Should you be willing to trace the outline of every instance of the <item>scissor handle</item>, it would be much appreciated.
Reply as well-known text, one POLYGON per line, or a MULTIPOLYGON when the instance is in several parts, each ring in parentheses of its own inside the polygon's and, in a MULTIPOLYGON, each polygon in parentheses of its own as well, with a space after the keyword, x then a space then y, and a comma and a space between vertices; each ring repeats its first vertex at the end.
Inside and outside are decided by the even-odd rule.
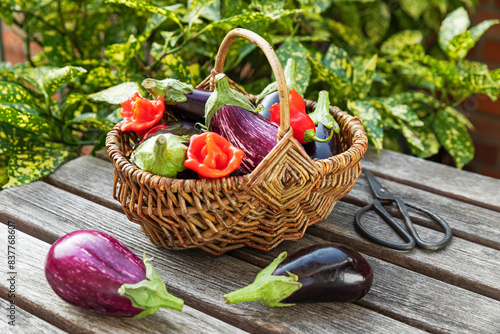
POLYGON ((415 248, 415 240, 405 229, 401 227, 387 211, 379 200, 374 200, 373 203, 366 206, 362 208, 356 213, 354 225, 359 232, 369 239, 375 242, 384 246, 400 250, 409 250, 415 248), (399 236, 405 240, 405 243, 398 243, 389 241, 381 238, 373 234, 366 229, 361 223, 361 218, 363 214, 372 208, 378 213, 399 236))
POLYGON ((403 217, 406 226, 415 240, 416 244, 423 249, 435 251, 444 248, 451 240, 452 235, 452 231, 449 225, 440 217, 428 210, 417 205, 409 203, 404 202, 398 198, 396 198, 396 203, 403 217), (422 240, 419 236, 413 224, 410 219, 409 215, 406 209, 406 206, 410 207, 421 212, 430 217, 438 223, 444 230, 445 235, 441 240, 435 243, 429 243, 422 240))

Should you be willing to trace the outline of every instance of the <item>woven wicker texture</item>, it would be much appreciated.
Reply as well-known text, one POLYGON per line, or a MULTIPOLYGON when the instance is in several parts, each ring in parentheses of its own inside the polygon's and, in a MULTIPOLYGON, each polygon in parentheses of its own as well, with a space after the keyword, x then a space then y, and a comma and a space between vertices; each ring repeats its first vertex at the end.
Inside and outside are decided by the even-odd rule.
MULTIPOLYGON (((360 120, 332 106, 329 110, 340 125, 340 139, 343 152, 328 159, 312 160, 298 142, 293 137, 290 126, 288 91, 282 67, 270 44, 253 32, 243 29, 235 29, 228 33, 220 47, 212 74, 197 87, 213 89, 213 77, 221 72, 228 49, 235 38, 242 37, 251 41, 263 50, 269 61, 277 80, 281 106, 281 122, 278 133, 277 144, 252 173, 242 176, 235 176, 217 179, 176 179, 161 177, 141 170, 132 165, 128 158, 138 138, 131 132, 120 132, 120 122, 108 134, 106 141, 107 152, 114 166, 113 197, 121 203, 128 219, 139 224, 153 244, 170 249, 200 248, 214 255, 219 255, 233 249, 248 246, 267 251, 275 247, 284 240, 297 240, 303 236, 307 227, 322 220, 330 214, 336 202, 351 190, 361 172, 360 162, 367 150, 367 138, 360 120)), ((307 110, 312 111, 317 103, 305 100, 307 110)), ((245 93, 251 102, 255 102, 255 96, 245 93)), ((237 84, 233 83, 234 88, 244 91, 237 84)))

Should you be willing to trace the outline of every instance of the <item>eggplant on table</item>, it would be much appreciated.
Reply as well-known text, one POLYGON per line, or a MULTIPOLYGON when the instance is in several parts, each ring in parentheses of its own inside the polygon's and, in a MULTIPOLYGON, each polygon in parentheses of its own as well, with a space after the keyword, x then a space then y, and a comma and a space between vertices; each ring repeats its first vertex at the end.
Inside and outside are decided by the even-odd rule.
POLYGON ((102 314, 126 317, 143 318, 154 313, 160 308, 169 308, 181 311, 184 304, 183 300, 168 293, 164 283, 148 259, 144 255, 144 263, 140 259, 115 238, 103 232, 90 230, 79 230, 70 233, 57 240, 51 247, 46 258, 45 271, 46 278, 55 293, 70 304, 102 314))
POLYGON ((345 245, 332 243, 322 243, 303 248, 294 253, 288 257, 286 252, 281 253, 272 263, 258 274, 252 284, 224 295, 224 300, 229 304, 252 301, 259 301, 269 306, 288 306, 297 303, 326 302, 353 302, 365 296, 370 289, 373 281, 373 273, 369 264, 363 256, 355 250, 345 245))

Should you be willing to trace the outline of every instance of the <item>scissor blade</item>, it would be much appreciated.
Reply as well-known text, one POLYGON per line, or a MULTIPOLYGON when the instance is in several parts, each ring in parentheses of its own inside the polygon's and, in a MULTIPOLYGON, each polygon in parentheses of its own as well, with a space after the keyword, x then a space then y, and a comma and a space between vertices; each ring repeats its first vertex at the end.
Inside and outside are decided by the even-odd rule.
POLYGON ((382 201, 387 200, 395 200, 395 197, 383 186, 379 183, 371 173, 367 170, 363 170, 366 176, 373 193, 374 196, 378 199, 382 201))

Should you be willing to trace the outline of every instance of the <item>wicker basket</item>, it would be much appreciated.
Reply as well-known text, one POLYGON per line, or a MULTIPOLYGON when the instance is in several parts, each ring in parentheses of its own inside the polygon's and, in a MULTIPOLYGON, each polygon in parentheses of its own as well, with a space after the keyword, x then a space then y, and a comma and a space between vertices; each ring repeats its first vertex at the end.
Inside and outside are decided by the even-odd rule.
MULTIPOLYGON (((153 244, 170 249, 200 248, 214 255, 219 255, 230 250, 246 246, 268 251, 285 240, 297 240, 303 236, 307 227, 322 220, 330 214, 336 202, 351 190, 361 172, 360 162, 367 148, 367 138, 360 120, 334 107, 329 108, 340 127, 340 139, 343 152, 327 159, 312 160, 297 141, 293 138, 290 126, 288 91, 282 67, 271 45, 258 35, 245 29, 236 29, 229 32, 221 44, 211 76, 204 80, 198 87, 213 89, 215 75, 222 71, 228 48, 237 37, 245 38, 260 47, 269 61, 277 81, 281 107, 281 122, 278 133, 277 144, 252 173, 242 176, 234 176, 218 179, 175 179, 158 176, 138 169, 129 162, 128 157, 137 138, 129 132, 121 133, 119 123, 108 134, 105 147, 114 166, 113 197, 122 204, 128 219, 139 224, 153 244)), ((306 108, 311 111, 317 103, 306 100, 306 108)), ((255 100, 254 96, 245 93, 251 102, 255 100)), ((234 83, 236 89, 244 91, 234 83)))

